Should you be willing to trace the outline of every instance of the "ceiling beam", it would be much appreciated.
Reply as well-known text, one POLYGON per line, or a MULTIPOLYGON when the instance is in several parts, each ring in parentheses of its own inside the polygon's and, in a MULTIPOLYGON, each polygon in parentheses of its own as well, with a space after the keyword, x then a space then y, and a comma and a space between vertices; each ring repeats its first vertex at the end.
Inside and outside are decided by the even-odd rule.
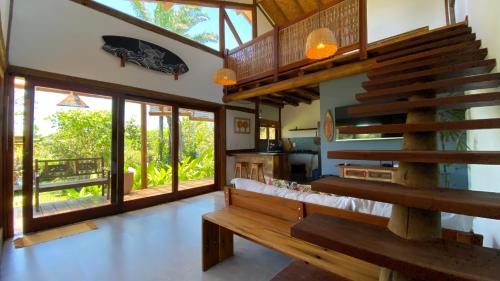
POLYGON ((296 95, 296 92, 287 92, 287 97, 288 97, 299 102, 306 103, 306 104, 310 104, 312 103, 312 99, 311 98, 307 98, 302 96, 296 95))
POLYGON ((243 91, 232 94, 229 94, 223 97, 223 101, 226 102, 242 100, 267 95, 273 93, 299 88, 313 84, 316 84, 321 82, 340 78, 366 72, 373 68, 376 63, 375 58, 339 66, 298 77, 291 78, 267 85, 256 88, 243 91))
POLYGON ((294 106, 298 106, 300 101, 296 100, 298 99, 293 99, 293 98, 286 94, 280 94, 276 93, 274 94, 270 94, 273 95, 289 104, 294 106))
POLYGON ((320 94, 312 90, 303 88, 298 88, 293 91, 298 95, 308 97, 312 99, 318 99, 320 98, 320 94))

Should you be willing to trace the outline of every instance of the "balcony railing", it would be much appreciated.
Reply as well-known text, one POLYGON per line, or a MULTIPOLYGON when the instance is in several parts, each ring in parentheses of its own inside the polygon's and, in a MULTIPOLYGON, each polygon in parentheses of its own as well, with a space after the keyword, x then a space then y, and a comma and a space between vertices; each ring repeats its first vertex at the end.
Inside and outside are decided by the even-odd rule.
POLYGON ((235 71, 237 75, 238 84, 249 82, 298 68, 313 62, 305 57, 305 46, 308 34, 319 26, 331 28, 336 37, 339 49, 336 55, 359 49, 362 57, 366 54, 366 0, 344 0, 336 2, 328 7, 286 25, 274 29, 235 49, 228 51, 225 58, 227 66, 235 71))

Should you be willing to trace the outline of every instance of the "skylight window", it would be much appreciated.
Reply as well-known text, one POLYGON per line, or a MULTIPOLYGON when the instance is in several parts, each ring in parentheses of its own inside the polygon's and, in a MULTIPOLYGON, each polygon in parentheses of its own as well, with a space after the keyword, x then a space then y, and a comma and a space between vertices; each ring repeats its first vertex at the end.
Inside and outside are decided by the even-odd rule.
POLYGON ((93 0, 127 14, 156 25, 209 47, 215 50, 219 50, 219 8, 215 7, 206 7, 202 6, 181 4, 163 1, 145 0, 93 0))

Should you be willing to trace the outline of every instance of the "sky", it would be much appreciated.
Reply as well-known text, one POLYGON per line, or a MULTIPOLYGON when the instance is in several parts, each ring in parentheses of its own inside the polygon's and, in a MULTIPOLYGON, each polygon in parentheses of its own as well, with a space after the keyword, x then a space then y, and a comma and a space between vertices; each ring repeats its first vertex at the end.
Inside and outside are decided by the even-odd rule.
MULTIPOLYGON (((218 8, 204 7, 201 10, 209 16, 208 20, 193 27, 187 34, 193 35, 205 32, 213 32, 218 33, 219 17, 218 8)), ((252 27, 243 16, 238 16, 235 10, 231 9, 226 10, 242 41, 247 42, 252 39, 252 27)), ((137 16, 133 8, 130 0, 95 0, 95 1, 103 4, 133 16, 137 16)), ((226 49, 232 49, 238 46, 238 44, 226 23, 225 27, 226 41, 226 49)), ((216 50, 219 50, 219 42, 209 42, 204 44, 216 50)), ((144 4, 151 13, 156 6, 157 3, 149 2, 144 4)), ((182 4, 176 4, 173 8, 180 6, 182 4)))

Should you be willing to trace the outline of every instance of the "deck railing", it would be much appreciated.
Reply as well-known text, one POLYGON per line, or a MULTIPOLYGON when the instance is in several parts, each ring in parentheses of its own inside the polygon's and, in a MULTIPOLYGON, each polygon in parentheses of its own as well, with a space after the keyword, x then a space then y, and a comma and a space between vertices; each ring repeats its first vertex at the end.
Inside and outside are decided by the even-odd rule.
POLYGON ((339 48, 337 55, 358 49, 362 52, 366 49, 366 0, 341 0, 335 2, 328 7, 307 15, 300 19, 284 26, 279 27, 254 39, 239 47, 229 51, 226 55, 226 65, 237 73, 238 84, 256 80, 277 74, 309 64, 313 62, 305 57, 305 46, 307 37, 309 33, 320 26, 330 28, 336 37, 339 48))

